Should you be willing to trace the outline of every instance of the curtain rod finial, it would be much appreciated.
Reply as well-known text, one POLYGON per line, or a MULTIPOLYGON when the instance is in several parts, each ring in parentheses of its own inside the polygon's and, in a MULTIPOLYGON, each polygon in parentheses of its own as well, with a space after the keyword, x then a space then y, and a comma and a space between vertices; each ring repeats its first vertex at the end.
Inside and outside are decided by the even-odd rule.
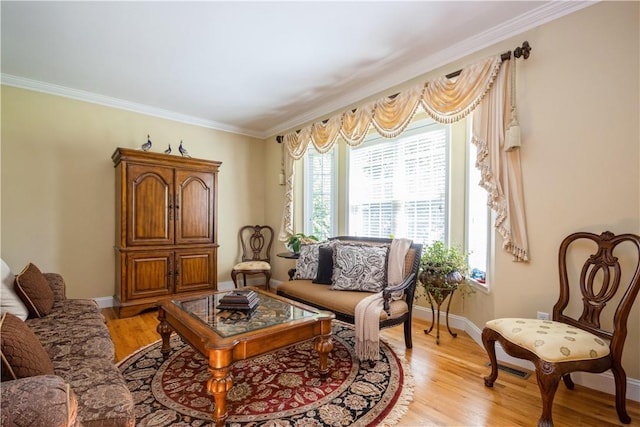
POLYGON ((276 139, 277 143, 282 143, 283 141, 283 137, 282 135, 278 135, 277 137, 276 135, 276 139))
POLYGON ((514 57, 516 58, 520 58, 521 56, 525 59, 526 59, 530 56, 530 52, 532 49, 528 41, 524 41, 521 47, 517 47, 514 51, 514 57))

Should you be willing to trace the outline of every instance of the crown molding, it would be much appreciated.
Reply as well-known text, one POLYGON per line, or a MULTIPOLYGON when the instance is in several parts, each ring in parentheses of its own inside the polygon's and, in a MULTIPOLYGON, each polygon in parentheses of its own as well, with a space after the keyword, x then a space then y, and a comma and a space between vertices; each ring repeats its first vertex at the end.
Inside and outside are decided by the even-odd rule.
POLYGON ((265 137, 262 133, 184 114, 133 102, 117 98, 106 96, 86 91, 34 80, 2 73, 0 77, 1 84, 15 87, 64 97, 100 105, 147 115, 193 125, 262 139, 265 137))
POLYGON ((357 103, 374 94, 383 92, 391 88, 435 69, 446 65, 480 50, 544 24, 592 5, 597 4, 600 0, 595 1, 555 1, 549 2, 529 12, 512 19, 470 38, 464 40, 426 57, 380 79, 361 86, 357 92, 351 92, 346 96, 295 117, 266 131, 267 136, 272 136, 300 126, 357 103))
POLYGON ((506 39, 599 2, 599 1, 551 1, 525 14, 505 22, 500 25, 426 57, 392 73, 387 73, 384 78, 360 85, 358 90, 292 118, 264 131, 244 128, 120 99, 58 85, 1 73, 0 78, 1 84, 69 98, 105 106, 198 126, 261 139, 265 139, 272 136, 300 126, 357 103, 364 99, 438 68, 506 39))

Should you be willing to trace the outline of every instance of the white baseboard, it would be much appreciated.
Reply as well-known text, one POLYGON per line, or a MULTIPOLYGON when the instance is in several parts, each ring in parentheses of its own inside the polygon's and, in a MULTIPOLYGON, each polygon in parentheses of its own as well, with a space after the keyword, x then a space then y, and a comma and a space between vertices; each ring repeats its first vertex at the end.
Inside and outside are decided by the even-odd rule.
POLYGON ((114 306, 114 301, 113 297, 96 297, 98 298, 93 298, 91 299, 95 300, 100 308, 109 308, 114 306))
MULTIPOLYGON (((613 395, 615 394, 615 384, 613 374, 609 371, 598 374, 583 372, 577 372, 570 375, 575 383, 596 390, 613 395)), ((482 342, 481 333, 481 329, 464 317, 451 314, 449 316, 449 324, 453 328, 465 331, 479 346, 484 347, 482 342)), ((498 342, 496 349, 497 360, 532 371, 534 370, 534 365, 530 362, 526 360, 514 358, 506 354, 498 342)), ((627 387, 626 398, 640 403, 640 380, 632 378, 627 378, 627 387)), ((414 305, 413 311, 414 317, 428 321, 432 321, 432 313, 431 309, 414 305)), ((442 326, 446 320, 445 313, 440 313, 440 321, 442 326)))
MULTIPOLYGON (((218 282, 217 285, 218 290, 221 291, 233 290, 235 287, 233 281, 227 281, 223 282, 218 282)), ((250 280, 247 282, 250 284, 252 283, 250 278, 250 280)))

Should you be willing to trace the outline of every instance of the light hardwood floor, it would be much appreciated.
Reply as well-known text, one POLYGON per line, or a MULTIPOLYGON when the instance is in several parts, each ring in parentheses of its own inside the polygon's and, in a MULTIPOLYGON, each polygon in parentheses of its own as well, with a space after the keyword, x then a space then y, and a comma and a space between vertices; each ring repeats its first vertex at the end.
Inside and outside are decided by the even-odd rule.
MULTIPOLYGON (((460 331, 457 338, 450 337, 445 328, 441 329, 440 345, 436 345, 434 337, 423 332, 429 323, 415 319, 413 327, 413 349, 406 351, 406 357, 415 382, 415 392, 408 411, 400 420, 398 426, 536 426, 541 409, 540 397, 534 374, 525 380, 511 374, 501 371, 493 388, 485 388, 483 378, 489 371, 487 357, 483 348, 479 346, 465 333, 460 331)), ((622 425, 617 417, 613 396, 576 385, 573 391, 567 390, 561 382, 555 398, 553 416, 556 427, 592 426, 596 427, 622 425)), ((116 358, 120 360, 137 349, 158 340, 156 312, 148 312, 129 318, 117 319, 112 309, 104 309, 104 313, 116 348, 116 358)), ((384 339, 400 352, 404 352, 403 327, 395 327, 382 332, 384 339)), ((640 403, 628 400, 627 408, 632 420, 631 426, 640 426, 640 403)))

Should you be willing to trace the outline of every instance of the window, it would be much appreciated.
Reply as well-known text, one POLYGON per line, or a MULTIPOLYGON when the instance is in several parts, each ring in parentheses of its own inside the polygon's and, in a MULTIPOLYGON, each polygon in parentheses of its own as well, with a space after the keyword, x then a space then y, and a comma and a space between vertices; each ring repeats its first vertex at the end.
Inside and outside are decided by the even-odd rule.
POLYGON ((475 163, 477 155, 477 148, 468 137, 467 146, 467 177, 466 228, 466 244, 469 255, 468 259, 469 263, 469 271, 470 277, 480 284, 486 284, 486 275, 488 263, 490 227, 490 209, 487 204, 488 200, 487 192, 479 186, 481 175, 479 170, 475 167, 475 163))
POLYGON ((470 128, 465 132, 463 127, 471 125, 452 126, 421 120, 411 124, 407 130, 395 139, 386 139, 372 133, 362 145, 351 148, 335 146, 329 153, 319 154, 313 147, 309 148, 304 160, 304 233, 316 235, 321 240, 341 234, 377 237, 406 237, 423 244, 430 244, 437 240, 449 243, 450 231, 455 242, 464 240, 465 251, 469 253, 470 276, 480 285, 486 285, 489 267, 492 231, 490 210, 486 191, 479 186, 481 172, 475 167, 476 147, 470 142, 470 128), (341 166, 340 175, 338 169, 338 156, 345 156, 341 166), (459 212, 450 217, 451 205, 459 212), (345 182, 338 183, 338 176, 345 176, 345 182), (459 144, 458 149, 451 151, 451 144, 459 144), (450 160, 451 152, 457 157, 450 160))
POLYGON ((386 139, 377 135, 368 137, 362 145, 351 149, 348 164, 348 234, 353 235, 379 237, 397 236, 410 238, 417 242, 430 243, 436 240, 446 241, 448 220, 447 182, 449 130, 448 126, 420 121, 411 125, 409 129, 395 139, 386 139))
POLYGON ((304 208, 304 233, 308 235, 314 235, 320 240, 324 240, 328 237, 336 235, 337 224, 336 205, 337 184, 336 147, 327 153, 323 154, 318 153, 313 146, 309 146, 305 156, 304 173, 304 193, 305 197, 304 208))

